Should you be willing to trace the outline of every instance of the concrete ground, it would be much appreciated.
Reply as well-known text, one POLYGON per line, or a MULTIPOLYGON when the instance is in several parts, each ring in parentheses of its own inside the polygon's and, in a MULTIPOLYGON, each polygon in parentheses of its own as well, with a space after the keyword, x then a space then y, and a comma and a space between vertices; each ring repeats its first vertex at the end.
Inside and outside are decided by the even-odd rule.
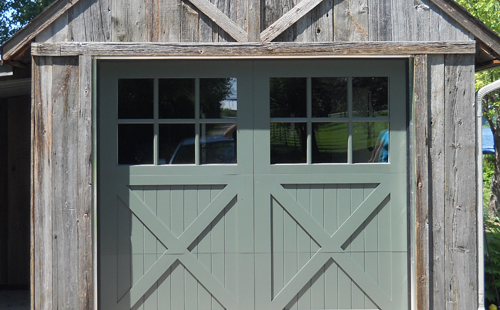
POLYGON ((27 290, 0 290, 0 310, 30 310, 30 292, 27 290))

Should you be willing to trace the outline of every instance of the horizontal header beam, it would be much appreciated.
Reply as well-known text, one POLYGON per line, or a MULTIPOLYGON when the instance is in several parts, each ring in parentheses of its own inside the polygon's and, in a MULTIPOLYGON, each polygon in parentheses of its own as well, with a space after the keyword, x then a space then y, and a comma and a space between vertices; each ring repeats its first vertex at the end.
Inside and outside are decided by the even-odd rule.
POLYGON ((301 57, 354 56, 368 56, 372 55, 381 56, 415 55, 420 54, 475 54, 476 49, 475 41, 461 41, 457 42, 340 42, 318 43, 275 42, 269 43, 73 43, 32 43, 32 56, 75 56, 79 55, 102 56, 156 57, 285 57, 301 57))

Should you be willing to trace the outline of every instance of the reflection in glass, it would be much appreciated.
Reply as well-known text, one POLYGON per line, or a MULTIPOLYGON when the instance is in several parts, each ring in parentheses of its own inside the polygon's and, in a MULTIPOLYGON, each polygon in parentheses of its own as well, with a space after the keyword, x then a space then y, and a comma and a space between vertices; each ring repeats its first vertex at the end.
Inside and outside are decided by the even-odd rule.
POLYGON ((195 79, 159 79, 159 118, 164 119, 187 119, 195 117, 195 79))
POLYGON ((306 123, 271 123, 270 129, 271 155, 271 164, 286 163, 306 163, 307 136, 307 128, 306 123))
POLYGON ((236 79, 232 78, 202 78, 200 81, 200 114, 201 118, 219 118, 236 117, 237 111, 236 79))
POLYGON ((118 124, 118 164, 130 165, 153 164, 154 162, 153 152, 154 138, 154 126, 151 124, 118 124))
POLYGON ((348 141, 348 123, 313 123, 312 148, 312 163, 347 163, 348 141))
POLYGON ((152 119, 154 116, 154 79, 118 79, 118 119, 152 119))
POLYGON ((306 117, 307 113, 307 78, 270 78, 270 117, 306 117))
POLYGON ((388 117, 388 77, 357 77, 352 79, 353 89, 353 117, 388 117))
POLYGON ((159 157, 158 164, 195 164, 195 126, 192 124, 159 124, 159 157))
POLYGON ((225 123, 223 124, 201 124, 200 132, 201 132, 200 158, 201 164, 236 163, 236 155, 237 143, 236 134, 237 136, 236 124, 231 124, 225 123))
POLYGON ((333 117, 341 118, 342 117, 348 117, 347 112, 348 114, 347 104, 348 100, 347 95, 347 78, 335 78, 332 77, 328 78, 311 78, 312 88, 312 116, 324 118, 333 117))
POLYGON ((388 162, 389 148, 389 128, 387 122, 361 122, 359 123, 353 123, 353 162, 356 163, 381 162, 388 162))

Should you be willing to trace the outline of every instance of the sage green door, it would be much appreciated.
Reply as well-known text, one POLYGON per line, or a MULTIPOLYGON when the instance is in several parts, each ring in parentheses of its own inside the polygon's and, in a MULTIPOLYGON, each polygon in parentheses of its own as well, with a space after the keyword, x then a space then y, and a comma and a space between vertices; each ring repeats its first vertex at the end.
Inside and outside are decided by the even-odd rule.
POLYGON ((408 288, 406 140, 406 66, 403 60, 188 60, 100 61, 98 69, 98 175, 99 305, 103 309, 403 309, 408 308, 408 288))

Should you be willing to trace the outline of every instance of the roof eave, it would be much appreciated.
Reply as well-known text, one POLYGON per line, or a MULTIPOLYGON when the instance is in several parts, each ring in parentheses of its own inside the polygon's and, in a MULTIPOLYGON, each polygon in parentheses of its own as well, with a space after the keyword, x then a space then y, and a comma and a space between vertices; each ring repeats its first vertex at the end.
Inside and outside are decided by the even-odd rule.
POLYGON ((28 49, 30 44, 36 37, 39 34, 58 18, 79 1, 80 0, 56 0, 37 16, 10 38, 0 46, 2 62, 7 62, 14 61, 16 57, 28 49))

